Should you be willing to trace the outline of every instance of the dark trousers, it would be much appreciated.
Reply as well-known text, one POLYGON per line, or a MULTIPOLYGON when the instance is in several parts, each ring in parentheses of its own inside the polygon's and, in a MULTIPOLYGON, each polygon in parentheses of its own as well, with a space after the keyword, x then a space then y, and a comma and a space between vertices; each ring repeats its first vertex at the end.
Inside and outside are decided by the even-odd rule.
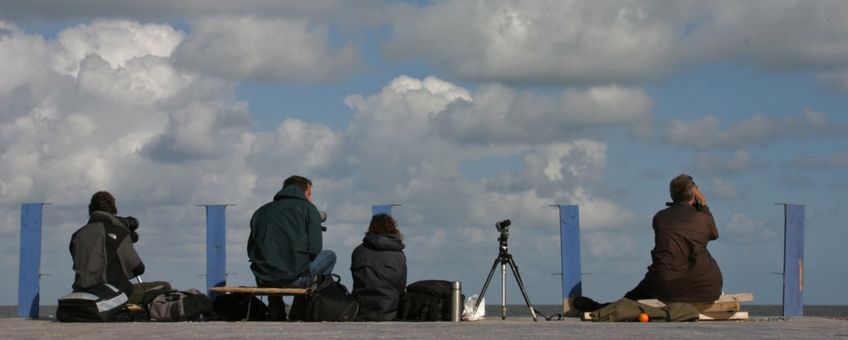
POLYGON ((650 288, 646 278, 641 281, 635 288, 626 293, 624 297, 632 300, 653 299, 657 299, 657 297, 650 288))

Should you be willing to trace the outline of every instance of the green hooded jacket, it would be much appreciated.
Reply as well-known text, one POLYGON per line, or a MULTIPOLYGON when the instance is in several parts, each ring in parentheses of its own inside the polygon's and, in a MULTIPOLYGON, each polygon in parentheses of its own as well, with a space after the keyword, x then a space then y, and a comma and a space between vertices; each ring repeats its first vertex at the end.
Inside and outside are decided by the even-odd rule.
POLYGON ((322 235, 320 215, 316 207, 308 201, 303 190, 294 184, 281 189, 275 196, 274 200, 260 207, 253 215, 250 222, 250 235, 248 240, 247 251, 251 264, 251 268, 257 280, 266 282, 287 281, 293 280, 306 271, 309 264, 322 249, 322 235))

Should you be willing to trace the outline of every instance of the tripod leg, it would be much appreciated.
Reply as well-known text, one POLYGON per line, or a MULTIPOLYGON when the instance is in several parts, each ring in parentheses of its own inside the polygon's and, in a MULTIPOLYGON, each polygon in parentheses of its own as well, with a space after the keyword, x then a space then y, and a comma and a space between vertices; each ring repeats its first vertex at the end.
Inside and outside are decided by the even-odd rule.
POLYGON ((499 257, 495 259, 495 260, 491 269, 489 273, 486 281, 478 297, 474 307, 471 315, 476 315, 479 306, 489 285, 495 271, 499 262, 501 261, 499 257))
POLYGON ((531 303, 527 294, 521 277, 516 264, 513 257, 509 255, 508 261, 515 277, 518 285, 523 296, 530 313, 534 321, 538 321, 534 308, 531 303))
POLYGON ((501 260, 500 262, 501 276, 501 312, 502 320, 506 319, 507 312, 507 308, 505 303, 506 295, 505 281, 506 275, 506 265, 505 261, 501 260))

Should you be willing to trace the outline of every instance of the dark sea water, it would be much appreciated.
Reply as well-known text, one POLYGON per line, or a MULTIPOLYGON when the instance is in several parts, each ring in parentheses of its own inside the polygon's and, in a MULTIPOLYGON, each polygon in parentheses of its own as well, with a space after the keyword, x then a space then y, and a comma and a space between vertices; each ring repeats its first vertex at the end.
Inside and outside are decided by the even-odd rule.
MULTIPOLYGON (((804 316, 839 318, 848 318, 848 306, 844 305, 809 305, 804 307, 804 316)), ((742 304, 742 311, 748 311, 751 318, 766 317, 776 317, 782 315, 782 307, 779 305, 748 305, 742 304)), ((529 312, 525 305, 507 305, 507 317, 529 317, 529 312)), ((546 315, 561 313, 562 305, 536 305, 535 309, 546 315)), ((13 318, 17 317, 17 306, 0 306, 0 318, 13 318)), ((54 319, 56 306, 42 306, 40 309, 40 319, 54 319)), ((500 305, 486 305, 486 316, 490 319, 500 317, 500 305)))

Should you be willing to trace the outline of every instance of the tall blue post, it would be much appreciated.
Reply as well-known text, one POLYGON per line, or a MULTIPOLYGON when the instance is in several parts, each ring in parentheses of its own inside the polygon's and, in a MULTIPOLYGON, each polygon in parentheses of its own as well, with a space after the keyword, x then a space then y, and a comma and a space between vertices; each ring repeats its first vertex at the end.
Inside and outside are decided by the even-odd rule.
POLYGON ((18 306, 18 316, 22 318, 28 318, 37 319, 39 312, 40 287, 39 283, 40 275, 40 270, 42 223, 42 212, 44 203, 24 203, 21 207, 21 225, 19 267, 18 306))
POLYGON ((392 211, 392 207, 396 206, 400 206, 402 204, 382 204, 380 205, 373 205, 372 208, 372 215, 384 214, 391 215, 392 211))
MULTIPOLYGON (((204 205, 206 209, 207 262, 207 272, 206 276, 207 282, 207 288, 213 287, 226 286, 226 216, 225 212, 226 204, 219 204, 217 205, 204 205)), ((207 290, 207 293, 213 300, 218 294, 207 290)))
POLYGON ((803 316, 804 267, 804 231, 805 209, 804 205, 790 204, 784 204, 785 214, 784 260, 784 267, 783 312, 783 316, 803 316))
POLYGON ((576 315, 577 311, 571 307, 574 297, 582 295, 581 257, 580 248, 579 207, 576 205, 554 205, 559 208, 560 216, 561 257, 562 273, 562 282, 563 312, 567 315, 576 315))

